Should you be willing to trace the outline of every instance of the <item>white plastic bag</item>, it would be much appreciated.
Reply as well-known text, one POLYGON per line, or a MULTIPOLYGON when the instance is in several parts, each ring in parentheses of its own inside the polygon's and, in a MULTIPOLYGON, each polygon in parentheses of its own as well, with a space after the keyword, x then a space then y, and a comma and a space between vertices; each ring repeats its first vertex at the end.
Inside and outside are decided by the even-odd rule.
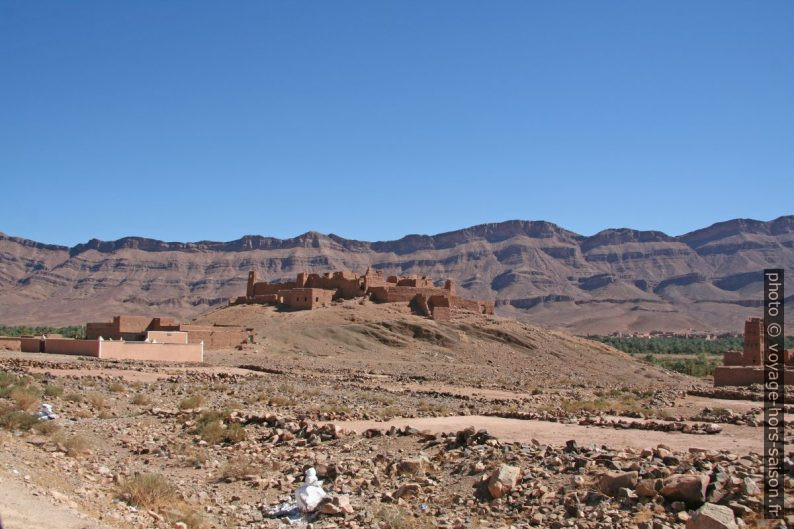
POLYGON ((300 511, 305 513, 315 511, 319 504, 326 495, 322 487, 322 482, 317 479, 315 468, 309 468, 305 473, 305 479, 304 484, 296 490, 295 495, 296 502, 300 511))
POLYGON ((57 415, 53 413, 52 405, 45 403, 41 405, 39 410, 37 414, 38 420, 43 421, 57 419, 57 415))

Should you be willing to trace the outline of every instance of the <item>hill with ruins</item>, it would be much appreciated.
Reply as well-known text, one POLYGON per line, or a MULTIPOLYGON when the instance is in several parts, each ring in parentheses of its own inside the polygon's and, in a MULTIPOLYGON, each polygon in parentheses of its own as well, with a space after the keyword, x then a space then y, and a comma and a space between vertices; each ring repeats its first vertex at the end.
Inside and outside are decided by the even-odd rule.
POLYGON ((157 314, 186 320, 226 305, 229 300, 245 294, 248 271, 269 282, 291 282, 297 273, 342 270, 363 273, 369 267, 386 275, 431 277, 441 282, 451 278, 462 297, 494 302, 497 314, 580 333, 604 334, 615 331, 683 330, 735 331, 754 309, 760 312, 762 279, 759 271, 765 267, 794 268, 794 215, 767 222, 745 219, 727 221, 675 237, 656 231, 609 229, 587 237, 544 221, 512 221, 478 226, 432 236, 410 235, 395 241, 368 242, 311 232, 288 240, 249 235, 235 241, 182 243, 130 237, 112 241, 93 240, 70 248, 0 234, 0 324, 72 324, 104 318, 108 314, 157 314))

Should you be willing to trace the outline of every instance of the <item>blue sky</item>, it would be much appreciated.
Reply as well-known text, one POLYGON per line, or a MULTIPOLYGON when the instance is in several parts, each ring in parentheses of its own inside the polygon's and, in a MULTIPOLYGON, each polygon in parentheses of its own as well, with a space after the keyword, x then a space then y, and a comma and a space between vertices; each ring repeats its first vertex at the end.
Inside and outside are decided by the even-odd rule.
POLYGON ((134 235, 170 240, 231 240, 248 233, 289 237, 311 230, 365 240, 393 239, 409 233, 435 233, 506 219, 548 220, 585 235, 610 227, 657 229, 675 235, 722 220, 744 216, 766 220, 794 212, 794 2, 788 1, 546 1, 252 2, 152 1, 0 1, 0 179, 4 196, 0 232, 61 244, 134 235))

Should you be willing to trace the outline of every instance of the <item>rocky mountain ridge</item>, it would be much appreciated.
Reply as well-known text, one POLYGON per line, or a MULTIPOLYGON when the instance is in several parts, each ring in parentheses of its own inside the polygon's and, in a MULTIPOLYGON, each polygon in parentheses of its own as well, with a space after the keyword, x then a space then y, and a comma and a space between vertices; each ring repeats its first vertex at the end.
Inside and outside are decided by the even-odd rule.
POLYGON ((495 300, 500 314, 582 333, 604 333, 616 331, 671 330, 739 331, 744 317, 761 312, 762 269, 772 267, 791 269, 794 264, 794 215, 771 220, 733 219, 676 237, 657 231, 610 229, 585 237, 549 222, 517 220, 480 225, 436 235, 409 235, 394 241, 365 242, 312 232, 288 239, 249 235, 233 241, 168 242, 131 236, 113 241, 92 240, 69 248, 0 234, 0 322, 7 324, 66 324, 106 318, 115 313, 148 313, 190 318, 224 304, 226 299, 242 294, 248 270, 253 269, 268 280, 287 280, 301 270, 316 271, 347 269, 362 272, 369 265, 388 274, 419 274, 456 280, 466 296, 495 300))

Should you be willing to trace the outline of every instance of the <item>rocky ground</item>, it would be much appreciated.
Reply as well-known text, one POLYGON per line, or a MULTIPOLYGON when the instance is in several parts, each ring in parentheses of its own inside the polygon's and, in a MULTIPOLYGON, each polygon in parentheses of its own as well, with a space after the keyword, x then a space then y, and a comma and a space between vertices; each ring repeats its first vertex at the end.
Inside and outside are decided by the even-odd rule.
MULTIPOLYGON (((205 366, 103 361, 76 357, 0 352, 0 511, 8 528, 49 527, 54 516, 64 528, 246 528, 288 527, 287 512, 276 512, 290 502, 307 469, 314 467, 330 496, 315 514, 293 522, 310 527, 384 528, 557 527, 695 528, 760 526, 761 433, 756 400, 689 395, 706 390, 702 383, 626 362, 623 374, 646 368, 643 384, 622 383, 617 375, 582 384, 567 384, 568 373, 527 384, 531 374, 549 369, 526 360, 509 371, 507 342, 527 337, 511 324, 492 321, 499 342, 482 359, 483 369, 501 373, 488 385, 476 370, 475 352, 487 348, 477 329, 459 335, 463 351, 457 363, 432 345, 419 357, 412 349, 418 329, 399 335, 408 345, 395 347, 393 358, 367 358, 353 346, 340 352, 328 332, 350 339, 350 331, 295 327, 294 351, 282 338, 273 321, 270 335, 260 329, 260 344, 208 354, 205 366), (51 403, 58 419, 38 422, 33 415, 41 402, 51 403), (305 353, 312 340, 317 343, 317 357, 305 353)), ((566 346, 596 362, 600 348, 572 338, 562 346, 533 330, 538 355, 563 355, 566 346)), ((459 320, 437 330, 448 334, 472 323, 459 320)), ((787 460, 786 488, 792 493, 794 470, 787 460)), ((623 357, 613 351, 603 350, 607 363, 623 357)))

